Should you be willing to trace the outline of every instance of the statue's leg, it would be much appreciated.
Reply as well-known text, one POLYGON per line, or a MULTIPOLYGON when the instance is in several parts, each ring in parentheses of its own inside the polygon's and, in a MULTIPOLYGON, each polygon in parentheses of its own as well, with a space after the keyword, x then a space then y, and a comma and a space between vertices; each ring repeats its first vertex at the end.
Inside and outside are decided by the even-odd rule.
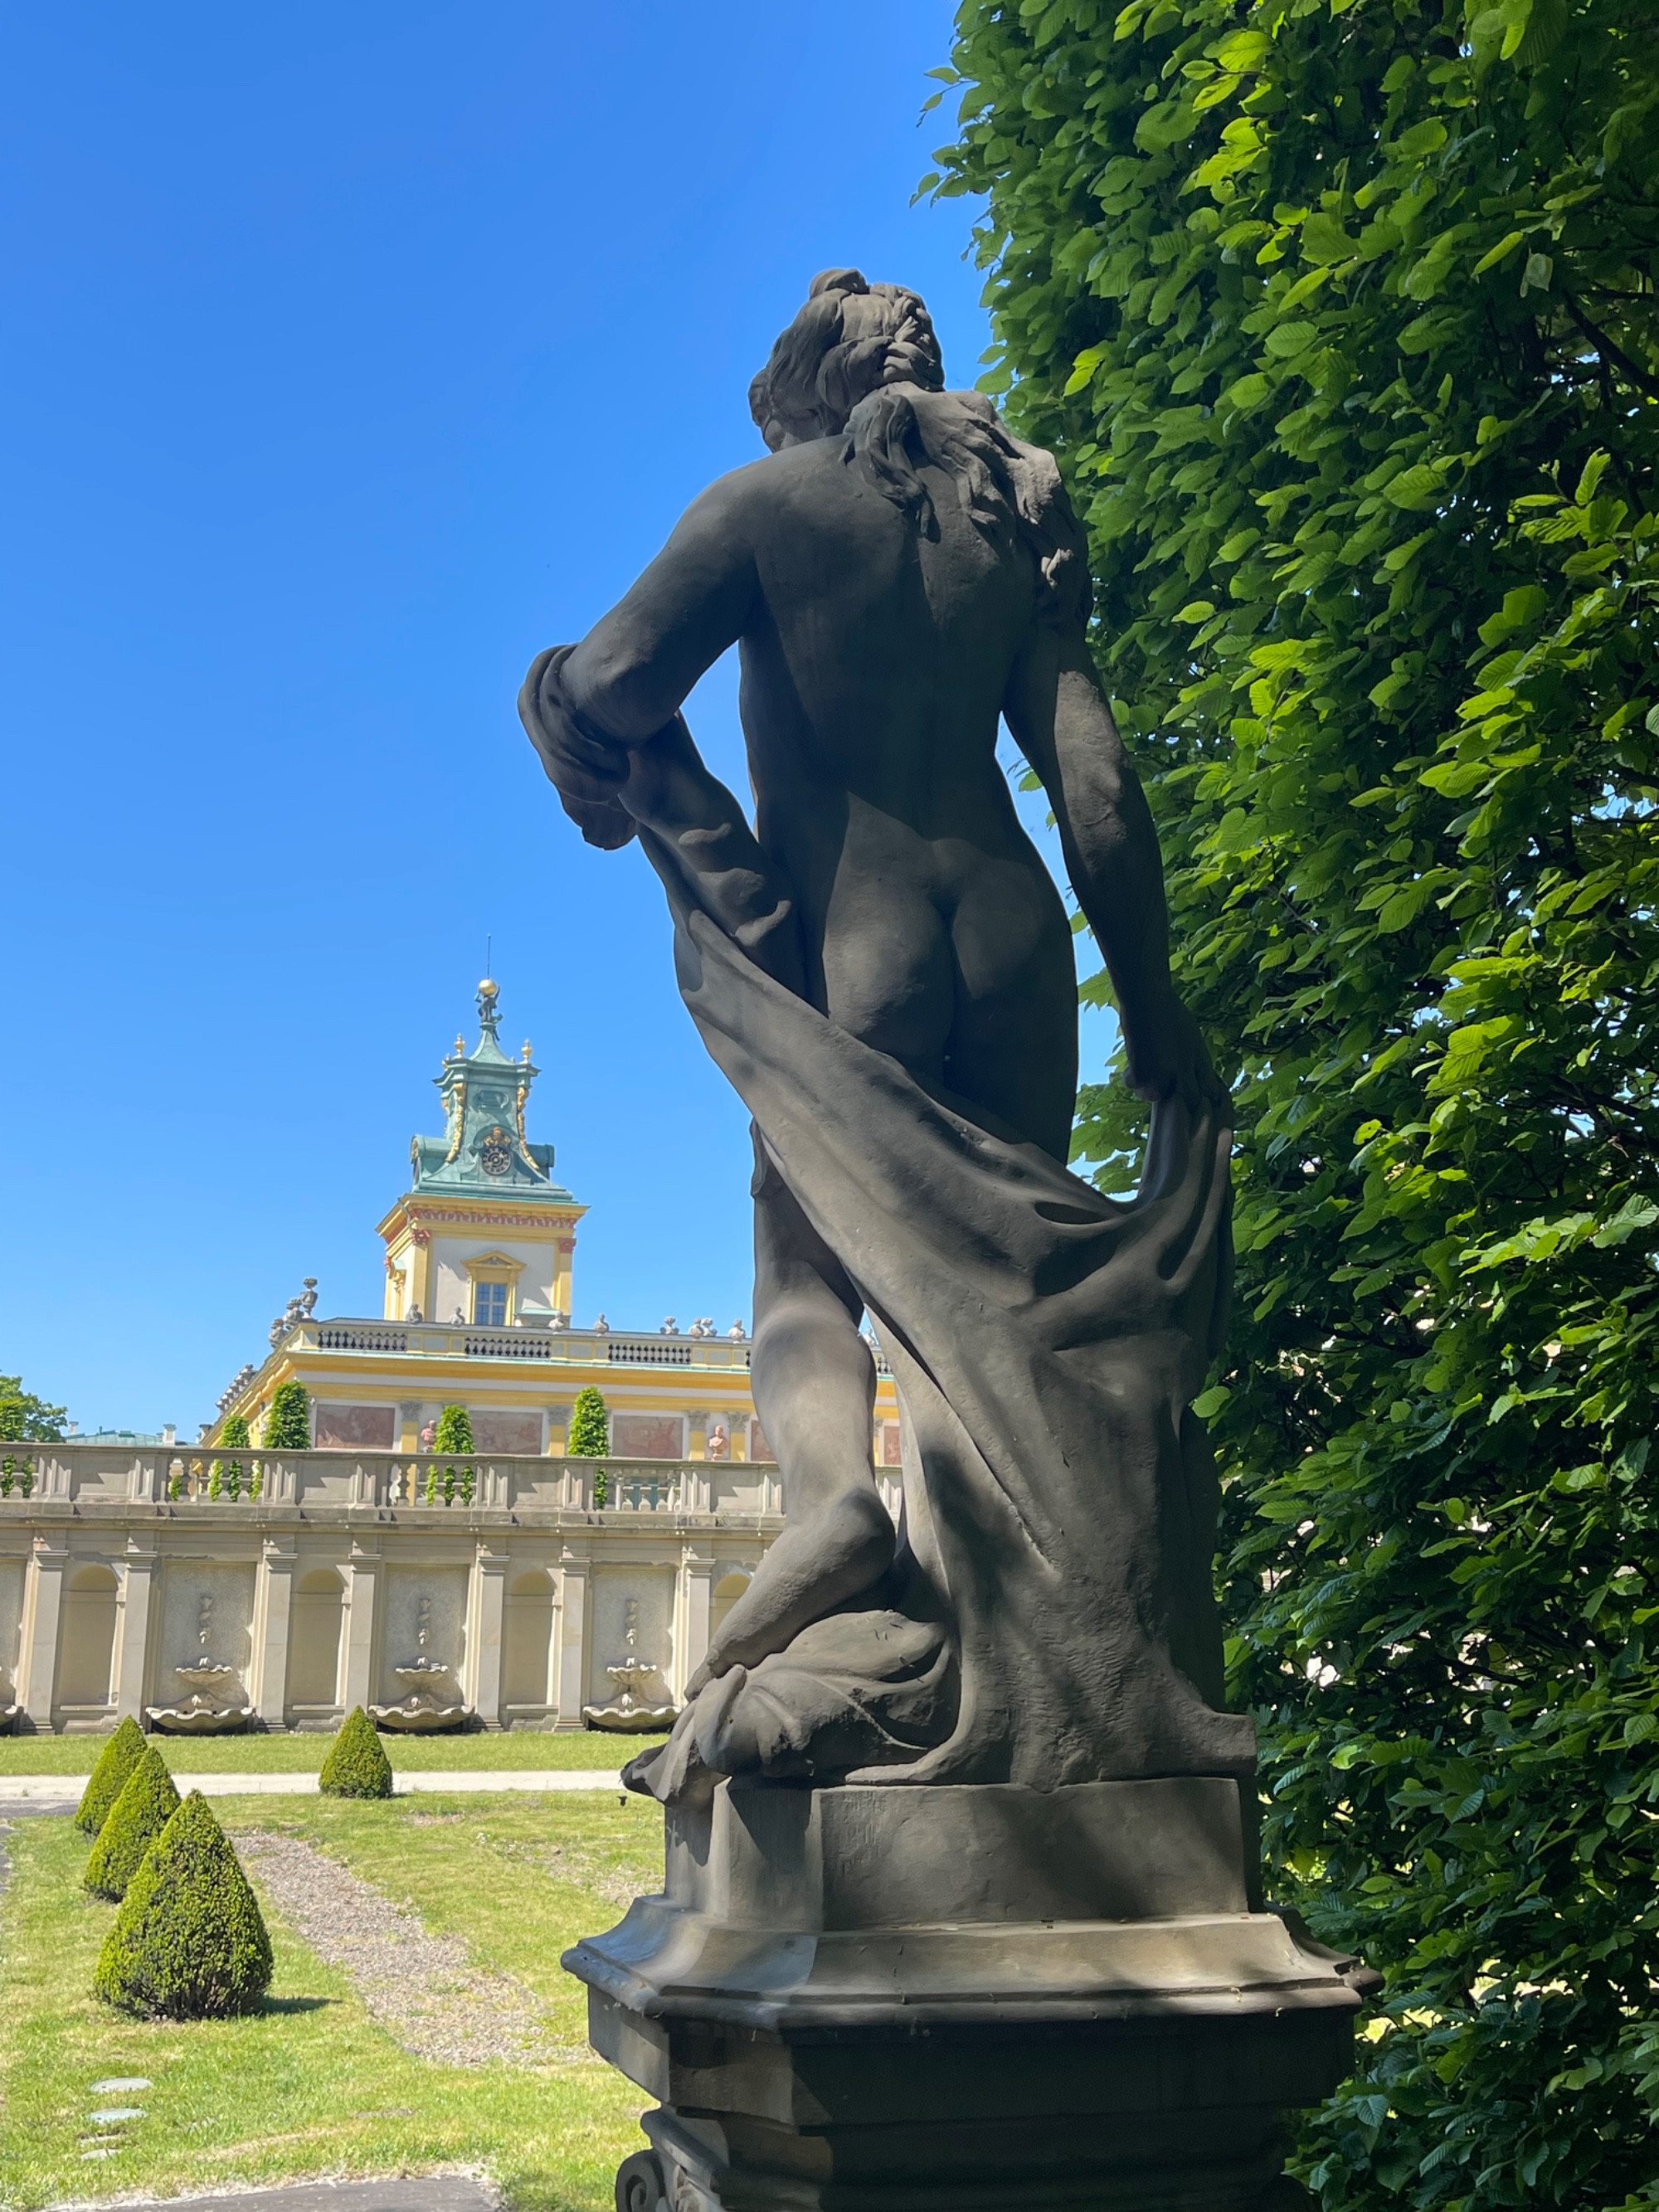
POLYGON ((731 1609, 695 1683, 719 1674, 734 1664, 752 1665, 784 1647, 799 1631, 869 1587, 892 1563, 896 1534, 875 1484, 872 1446, 875 1371, 870 1348, 858 1330, 862 1304, 838 1261, 815 1232, 757 1144, 756 1201, 756 1306, 751 1376, 755 1404, 784 1481, 788 1525, 765 1555, 748 1589, 731 1609))

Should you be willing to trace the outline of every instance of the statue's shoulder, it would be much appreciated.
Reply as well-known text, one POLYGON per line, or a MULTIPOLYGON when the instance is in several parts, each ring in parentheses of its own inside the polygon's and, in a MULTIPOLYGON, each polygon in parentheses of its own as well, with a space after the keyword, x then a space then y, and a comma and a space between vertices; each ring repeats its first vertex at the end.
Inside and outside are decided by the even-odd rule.
POLYGON ((793 493, 828 477, 845 475, 847 439, 842 438, 817 441, 760 457, 714 479, 694 502, 687 515, 736 521, 773 507, 793 493))

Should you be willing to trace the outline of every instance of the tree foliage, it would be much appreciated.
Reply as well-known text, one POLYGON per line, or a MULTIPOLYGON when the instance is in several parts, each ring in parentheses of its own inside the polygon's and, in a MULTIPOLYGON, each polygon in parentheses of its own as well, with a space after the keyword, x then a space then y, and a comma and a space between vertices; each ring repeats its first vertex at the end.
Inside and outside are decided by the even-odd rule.
POLYGON ((148 1748, 142 1731, 131 1716, 123 1718, 103 1746, 91 1771, 75 1816, 75 1825, 88 1835, 98 1835, 131 1772, 148 1748))
POLYGON ((609 1423, 605 1401, 598 1388, 590 1384, 580 1389, 574 1401, 567 1432, 566 1455, 594 1457, 605 1455, 609 1449, 609 1423))
MULTIPOLYGON (((1382 2032, 1304 2137, 1302 2168, 1330 2207, 1636 2204, 1659 2201, 1648 2136, 1659 2112, 1656 1584, 1659 1564, 1649 1443, 1655 1425, 1659 661, 1656 634, 1659 11, 1626 0, 966 0, 949 81, 963 85, 962 123, 935 189, 989 194, 979 234, 1000 355, 990 378, 1019 432, 1059 451, 1093 544, 1100 668, 1151 795, 1168 863, 1177 975, 1236 1085, 1240 1295, 1227 1371, 1206 1398, 1225 1476, 1232 1680, 1260 1718, 1278 1892, 1387 1973, 1382 2032)), ((1142 1124, 1117 1085, 1084 1094, 1077 1151, 1109 1188, 1127 1187, 1142 1124)))
POLYGON ((145 2017, 191 2020, 248 2013, 258 2008, 272 1976, 271 1945, 256 1899, 232 1846, 203 1796, 192 1790, 151 1845, 133 1876, 101 1950, 94 1975, 94 1995, 115 2007, 145 2017))
POLYGON ((87 1889, 117 1901, 123 1898, 149 1847, 165 1827, 181 1802, 170 1771, 155 1745, 147 1745, 139 1755, 96 1838, 83 1876, 87 1889))
POLYGON ((469 1412, 463 1404, 449 1404, 441 1409, 435 1430, 434 1449, 441 1453, 471 1453, 474 1449, 473 1435, 469 1412))
POLYGON ((66 1408, 51 1405, 23 1387, 21 1376, 0 1375, 0 1442, 47 1442, 65 1440, 66 1408))
POLYGON ((320 1770, 319 1787, 323 1794, 348 1798, 385 1798, 392 1795, 393 1776, 390 1762, 372 1721, 361 1705, 355 1708, 341 1727, 320 1770))
POLYGON ((304 1385, 295 1378, 281 1383, 273 1395, 264 1430, 262 1447, 268 1451, 310 1449, 309 1402, 304 1385))

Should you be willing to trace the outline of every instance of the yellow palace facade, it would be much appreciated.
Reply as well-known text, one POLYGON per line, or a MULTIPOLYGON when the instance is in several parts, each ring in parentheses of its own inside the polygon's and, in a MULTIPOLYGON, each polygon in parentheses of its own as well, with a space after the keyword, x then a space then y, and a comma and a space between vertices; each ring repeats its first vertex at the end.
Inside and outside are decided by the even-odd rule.
MULTIPOLYGON (((459 1036, 437 1079, 446 1122, 444 1136, 411 1140, 412 1183, 380 1219, 386 1283, 382 1316, 318 1319, 302 1297, 273 1328, 270 1357, 237 1379, 203 1441, 210 1448, 232 1413, 246 1417, 257 1443, 276 1389, 290 1379, 302 1382, 310 1399, 313 1449, 420 1454, 445 1405, 466 1406, 477 1451, 515 1456, 562 1455, 575 1394, 592 1384, 606 1401, 611 1461, 769 1466, 771 1457, 750 1396, 748 1334, 741 1318, 720 1330, 710 1316, 668 1320, 648 1333, 612 1327, 603 1314, 588 1328, 572 1326, 576 1229, 586 1210, 553 1176, 554 1147, 528 1139, 525 1112, 537 1071, 527 1043, 515 1060, 499 1045, 499 993, 488 980, 478 991, 480 1037, 470 1053, 459 1036)), ((878 1466, 899 1467, 898 1410, 892 1382, 880 1358, 872 1454, 878 1466)))
MULTIPOLYGON (((746 1328, 696 1316, 647 1331, 572 1323, 574 1251, 584 1207, 554 1177, 553 1148, 528 1136, 525 1112, 537 1070, 500 1048, 496 987, 483 985, 477 1044, 456 1047, 441 1068, 444 1133, 413 1141, 411 1183, 380 1222, 386 1282, 380 1315, 319 1316, 313 1283, 273 1326, 268 1356, 238 1376, 194 1445, 122 1434, 3 1448, 17 1471, 0 1491, 0 1723, 30 1731, 103 1732, 127 1714, 157 1729, 328 1729, 360 1704, 392 1727, 420 1703, 478 1728, 562 1729, 613 1724, 619 1702, 672 1713, 721 1620, 782 1526, 783 1492, 751 1402, 746 1328), (605 1401, 609 1448, 602 1456, 567 1455, 571 1408, 589 1383, 605 1401), (266 1435, 273 1397, 289 1381, 305 1386, 306 1440, 266 1435), (470 1414, 471 1452, 435 1452, 437 1417, 453 1404, 470 1414), (250 1422, 249 1447, 223 1442, 233 1413, 250 1422)), ((880 1358, 872 1455, 890 1511, 898 1514, 899 1413, 880 1358)))

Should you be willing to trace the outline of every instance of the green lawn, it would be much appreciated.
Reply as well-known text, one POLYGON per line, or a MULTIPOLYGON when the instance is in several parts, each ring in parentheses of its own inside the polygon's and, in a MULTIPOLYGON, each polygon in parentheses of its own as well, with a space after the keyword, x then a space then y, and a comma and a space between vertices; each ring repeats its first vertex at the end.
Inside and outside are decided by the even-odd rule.
MULTIPOLYGON (((289 2179, 472 2166, 488 2172, 518 2212, 605 2212, 617 2163, 640 2143, 641 2093, 595 2059, 542 2068, 442 2066, 408 2056, 352 1995, 349 1983, 270 1915, 276 1972, 265 2011, 246 2021, 188 2025, 132 2021, 96 2003, 88 1991, 94 1960, 114 1909, 88 1898, 78 1886, 88 1846, 65 1817, 20 1820, 4 1836, 13 1869, 0 1915, 0 2154, 4 2203, 16 2212, 69 2198, 202 2191, 289 2179), (83 2161, 90 2110, 107 2102, 143 2106, 112 2158, 83 2161), (153 2086, 130 2097, 93 2098, 92 2082, 119 2075, 147 2077, 153 2086)), ((511 1973, 550 2004, 560 2042, 581 2041, 585 1994, 558 1969, 558 1954, 574 1938, 614 1923, 626 1893, 659 1886, 661 1813, 650 1801, 585 1796, 548 1799, 433 1795, 407 1802, 222 1799, 215 1807, 233 1832, 254 1826, 305 1837, 417 1910, 433 1928, 464 1937, 479 1964, 511 1973)))
MULTIPOLYGON (((594 1769, 615 1771, 646 1743, 661 1739, 588 1731, 563 1734, 512 1731, 417 1736, 381 1735, 393 1767, 407 1771, 594 1769)), ((150 1737, 175 1774, 223 1772, 303 1772, 318 1771, 333 1741, 331 1735, 245 1735, 193 1737, 150 1737)), ((104 1742, 99 1735, 0 1736, 0 1789, 6 1776, 88 1772, 104 1742)))

